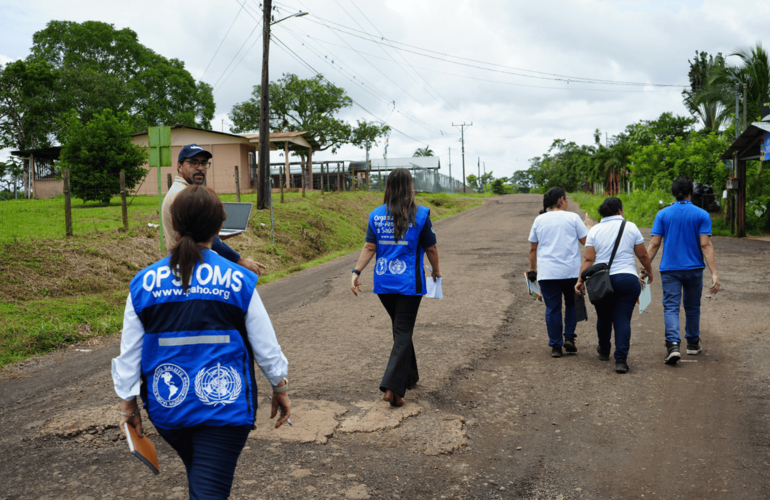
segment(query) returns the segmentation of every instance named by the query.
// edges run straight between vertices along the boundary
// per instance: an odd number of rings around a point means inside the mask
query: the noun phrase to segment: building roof
[[[55,146],[51,147],[27,150],[11,151],[11,155],[26,158],[33,154],[34,159],[45,160],[58,160],[59,156],[60,156],[61,146]]]
[[[371,170],[392,170],[397,168],[414,169],[434,169],[440,167],[440,159],[436,156],[432,156],[428,157],[386,158],[371,159]]]
[[[733,158],[733,154],[737,152],[740,159],[759,159],[760,151],[760,146],[762,143],[765,132],[770,132],[770,122],[755,122],[750,125],[730,146],[721,157],[722,160],[729,160]]]
[[[180,124],[175,124],[177,125],[171,126],[171,130],[184,129],[188,129],[217,134],[222,135],[234,137],[241,139],[244,137],[241,135],[235,134],[222,132],[218,131],[189,126]],[[149,134],[147,130],[131,134],[131,137],[135,137]]]
[[[289,143],[289,151],[300,151],[312,148],[313,152],[320,150],[320,145],[315,138],[306,131],[299,131],[295,132],[273,132],[269,134],[269,141],[271,144],[271,149],[278,150],[284,149],[286,143]],[[240,137],[247,138],[252,143],[259,143],[259,134],[240,134]]]

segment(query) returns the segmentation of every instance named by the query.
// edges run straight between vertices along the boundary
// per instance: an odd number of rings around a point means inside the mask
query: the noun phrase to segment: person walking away
[[[136,398],[141,393],[143,405],[159,434],[178,454],[186,467],[190,498],[194,500],[227,499],[230,493],[237,460],[254,425],[258,399],[254,368],[254,361],[273,387],[271,419],[275,417],[279,408],[282,413],[275,426],[280,427],[291,416],[291,404],[288,394],[288,365],[266,311],[256,290],[257,275],[210,250],[225,218],[224,207],[212,189],[194,184],[179,193],[171,209],[173,229],[180,235],[170,255],[139,272],[131,282],[125,309],[120,355],[112,361],[112,374],[115,391],[122,401],[121,431],[128,423],[142,437],[142,420]]]
[[[711,243],[711,220],[708,212],[692,204],[693,182],[689,177],[679,177],[672,183],[672,194],[676,197],[676,202],[660,211],[656,216],[651,233],[652,237],[648,248],[649,258],[654,259],[661,245],[665,239],[659,270],[663,292],[662,300],[664,311],[666,355],[663,362],[675,366],[680,359],[680,326],[679,319],[680,307],[684,305],[685,315],[685,333],[688,355],[697,355],[702,349],[699,326],[703,281],[703,270],[707,264],[711,274],[710,294],[717,294],[721,288],[716,265],[714,249]]]
[[[384,204],[370,213],[365,245],[351,276],[351,289],[356,297],[361,290],[360,275],[372,258],[376,256],[373,292],[377,295],[392,321],[393,345],[384,375],[380,384],[380,390],[384,392],[383,399],[393,406],[402,406],[406,390],[414,388],[419,379],[416,357],[413,342],[414,325],[422,297],[426,292],[426,281],[424,273],[424,256],[427,255],[431,268],[432,279],[441,278],[436,238],[430,218],[430,210],[415,203],[413,178],[408,170],[399,168],[394,170],[388,175],[384,195]]]
[[[166,248],[169,252],[177,243],[179,238],[172,225],[171,207],[177,195],[189,185],[204,185],[207,171],[211,164],[210,160],[213,156],[210,152],[194,143],[183,147],[179,154],[177,168],[178,174],[164,199],[162,206],[162,219]],[[221,238],[217,235],[212,246],[213,250],[226,259],[250,270],[260,276],[266,266],[255,261],[241,256],[221,240],[236,236],[242,233]]]
[[[594,305],[597,315],[596,327],[598,338],[597,350],[600,360],[609,360],[612,332],[615,332],[615,370],[619,373],[625,373],[629,371],[628,360],[631,331],[631,317],[641,291],[642,284],[636,270],[634,255],[651,275],[651,262],[644,245],[644,238],[635,223],[625,221],[621,201],[615,197],[608,197],[602,204],[598,210],[603,219],[589,231],[582,265],[575,289],[576,293],[582,293],[585,287],[583,273],[594,264],[610,263],[610,281],[614,292]],[[653,282],[651,276],[648,285]],[[620,240],[615,249],[620,234]]]
[[[539,287],[546,307],[545,318],[552,358],[560,358],[563,354],[563,348],[569,353],[577,353],[577,348],[575,343],[577,319],[575,305],[574,287],[577,281],[580,265],[580,244],[585,244],[588,230],[583,220],[576,214],[567,210],[569,205],[565,190],[560,187],[553,187],[543,197],[543,209],[533,223],[528,240],[531,244],[529,254],[529,273],[536,273]],[[562,321],[562,297],[564,301],[564,321]]]

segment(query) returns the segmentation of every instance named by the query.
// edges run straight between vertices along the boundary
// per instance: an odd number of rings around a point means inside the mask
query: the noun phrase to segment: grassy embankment
[[[674,197],[668,192],[660,190],[654,190],[644,191],[638,190],[629,194],[624,194],[617,196],[622,202],[626,219],[635,223],[638,227],[651,228],[657,213],[664,206],[674,201]],[[581,193],[570,193],[571,198],[595,220],[599,221],[601,217],[598,212],[598,208],[607,196]],[[718,214],[712,214],[712,233],[717,236],[730,236],[729,226],[725,222],[724,217]]]
[[[63,199],[0,202],[0,309],[0,367],[74,343],[114,333],[120,329],[129,282],[138,271],[160,258],[158,229],[148,227],[148,223],[158,223],[157,197],[137,197],[129,209],[130,232],[122,232],[120,198],[114,198],[109,206],[73,203],[74,237],[64,238]],[[355,192],[331,194],[310,193],[304,200],[299,193],[286,193],[286,204],[274,199],[275,247],[271,243],[270,211],[253,212],[248,232],[227,241],[235,250],[268,266],[268,273],[259,283],[265,283],[358,249],[362,246],[369,212],[382,202],[382,193]],[[420,195],[418,203],[430,207],[433,221],[479,205],[483,201],[444,195]],[[256,201],[256,195],[244,195],[241,201]],[[223,201],[235,201],[235,195],[222,195]]]

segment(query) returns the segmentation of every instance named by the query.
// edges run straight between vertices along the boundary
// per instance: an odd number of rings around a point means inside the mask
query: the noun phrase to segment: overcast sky
[[[591,144],[596,127],[612,136],[632,122],[658,117],[664,111],[687,114],[681,103],[681,89],[688,84],[688,61],[698,51],[729,53],[762,40],[770,14],[770,2],[755,0],[664,1],[656,0],[463,1],[459,0],[276,0],[275,20],[303,9],[309,16],[289,19],[273,26],[273,35],[295,52],[300,62],[275,42],[271,45],[270,80],[291,72],[308,79],[316,71],[347,91],[357,104],[341,113],[345,120],[384,120],[395,129],[390,136],[389,158],[412,156],[416,148],[428,145],[441,158],[442,172],[447,173],[450,147],[453,176],[461,170],[460,132],[453,124],[474,123],[465,133],[467,174],[475,173],[478,157],[497,177],[528,168],[528,159],[543,154],[555,138]],[[166,57],[181,59],[193,76],[215,86],[216,115],[213,128],[228,131],[228,113],[234,104],[248,99],[261,74],[261,28],[254,29],[260,16],[259,0],[112,1],[78,0],[3,0],[0,11],[0,59],[2,63],[28,56],[33,33],[44,28],[49,20],[102,21],[137,32],[140,42]],[[346,145],[334,156],[328,151],[314,155],[314,159],[362,159],[365,152]],[[552,76],[645,84],[641,86],[575,82]],[[382,143],[370,155],[382,158]]]

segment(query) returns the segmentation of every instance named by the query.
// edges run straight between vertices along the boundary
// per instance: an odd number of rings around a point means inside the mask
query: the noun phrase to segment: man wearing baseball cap
[[[162,220],[166,247],[168,251],[175,246],[178,240],[177,234],[173,229],[171,213],[171,207],[177,195],[188,186],[192,184],[203,184],[213,155],[197,144],[191,144],[183,147],[178,157],[177,169],[178,173],[175,180],[164,199],[162,207]],[[213,242],[212,249],[219,255],[260,275],[265,266],[251,259],[242,257],[228,246],[222,240],[218,235]]]

